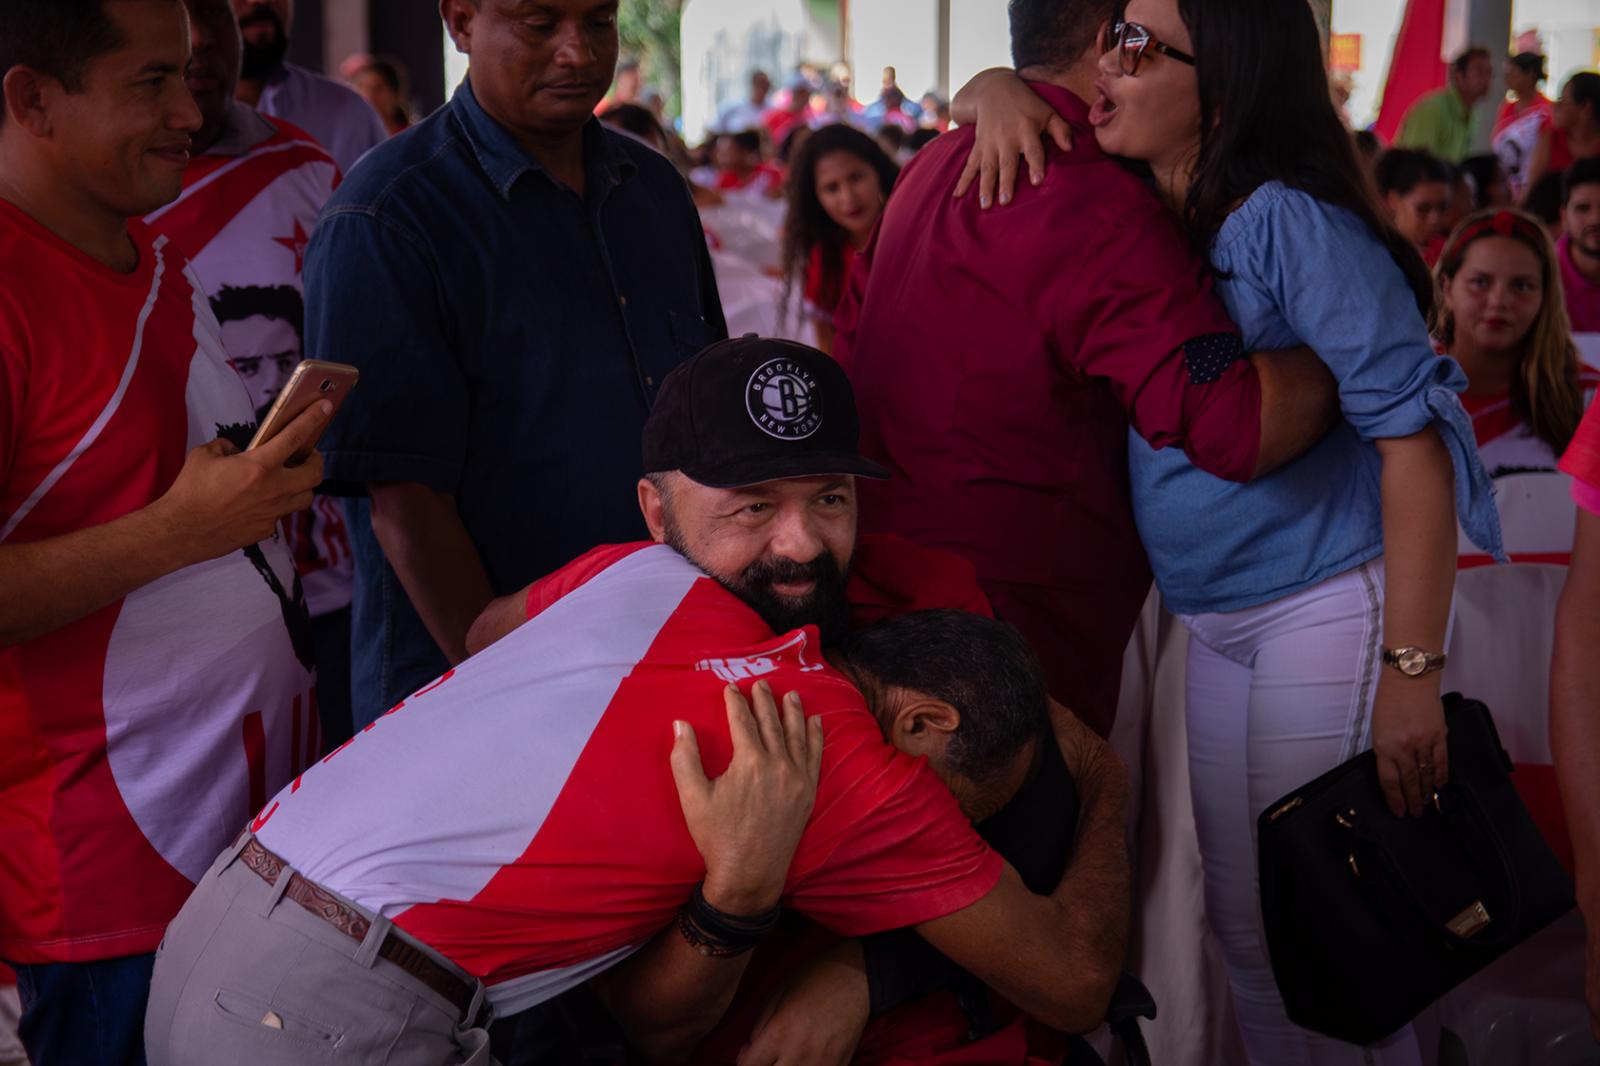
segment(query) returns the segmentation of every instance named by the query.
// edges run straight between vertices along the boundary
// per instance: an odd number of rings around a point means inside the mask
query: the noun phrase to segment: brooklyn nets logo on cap
[[[813,375],[794,361],[786,358],[769,360],[758,368],[750,379],[746,392],[747,411],[757,426],[770,436],[785,440],[798,440],[808,438],[820,428],[823,418],[821,389]]]

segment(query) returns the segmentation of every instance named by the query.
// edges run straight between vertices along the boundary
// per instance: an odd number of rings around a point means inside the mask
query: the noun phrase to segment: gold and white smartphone
[[[303,360],[296,368],[266,414],[261,420],[247,450],[256,449],[270,440],[319,399],[327,399],[334,405],[334,414],[360,378],[356,367],[345,364],[315,360]],[[314,440],[291,457],[287,465],[296,466],[308,459],[317,444]]]

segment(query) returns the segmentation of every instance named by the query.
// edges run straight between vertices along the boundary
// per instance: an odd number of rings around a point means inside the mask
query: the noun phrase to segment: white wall
[[[445,99],[447,102],[465,78],[468,70],[468,57],[457,50],[441,20],[442,45],[444,52],[444,61]]]
[[[689,0],[684,7],[681,26],[683,134],[691,144],[699,141],[722,107],[747,97],[749,74],[756,69],[766,70],[777,89],[783,87],[802,58],[830,58],[838,51],[838,43],[808,41],[809,17],[804,0]]]
[[[1010,39],[1005,0],[951,0],[949,44],[949,91],[952,95],[976,73],[991,66],[1011,66]],[[903,88],[911,89],[902,83]]]
[[[1332,0],[1331,32],[1337,34],[1360,34],[1362,39],[1362,67],[1352,73],[1354,86],[1347,110],[1354,128],[1364,128],[1376,120],[1381,95],[1404,8],[1403,0]]]
[[[938,0],[851,0],[848,10],[850,24],[848,34],[855,95],[863,102],[870,102],[878,97],[882,69],[887,66],[896,67],[898,84],[907,96],[914,100],[938,85],[939,65]]]
[[[1542,39],[1548,60],[1550,81],[1545,92],[1554,99],[1566,77],[1579,70],[1595,69],[1600,60],[1600,43],[1595,36],[1600,27],[1600,0],[1514,0],[1512,8],[1512,38],[1528,30],[1537,30]]]

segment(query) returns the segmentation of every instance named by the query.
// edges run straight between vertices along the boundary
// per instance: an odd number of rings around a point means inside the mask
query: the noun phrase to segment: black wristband
[[[690,900],[679,912],[678,925],[681,934],[690,945],[703,955],[718,957],[734,956],[751,950],[776,926],[781,915],[781,905],[776,905],[762,914],[754,916],[737,916],[718,910],[704,898],[703,882],[696,885]]]

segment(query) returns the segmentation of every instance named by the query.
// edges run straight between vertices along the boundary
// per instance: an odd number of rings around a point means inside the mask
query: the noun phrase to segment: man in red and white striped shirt
[[[22,1036],[35,1066],[138,1063],[151,953],[197,877],[262,797],[293,776],[307,755],[290,734],[309,708],[311,677],[289,554],[277,534],[278,518],[306,506],[322,471],[318,460],[287,470],[285,460],[320,430],[328,405],[318,405],[266,447],[241,455],[255,422],[251,400],[223,354],[220,330],[184,257],[136,219],[177,196],[199,116],[182,76],[191,51],[184,9],[176,0],[36,1],[0,5],[4,111],[0,118],[0,589],[0,957],[17,969],[23,1002]]]

